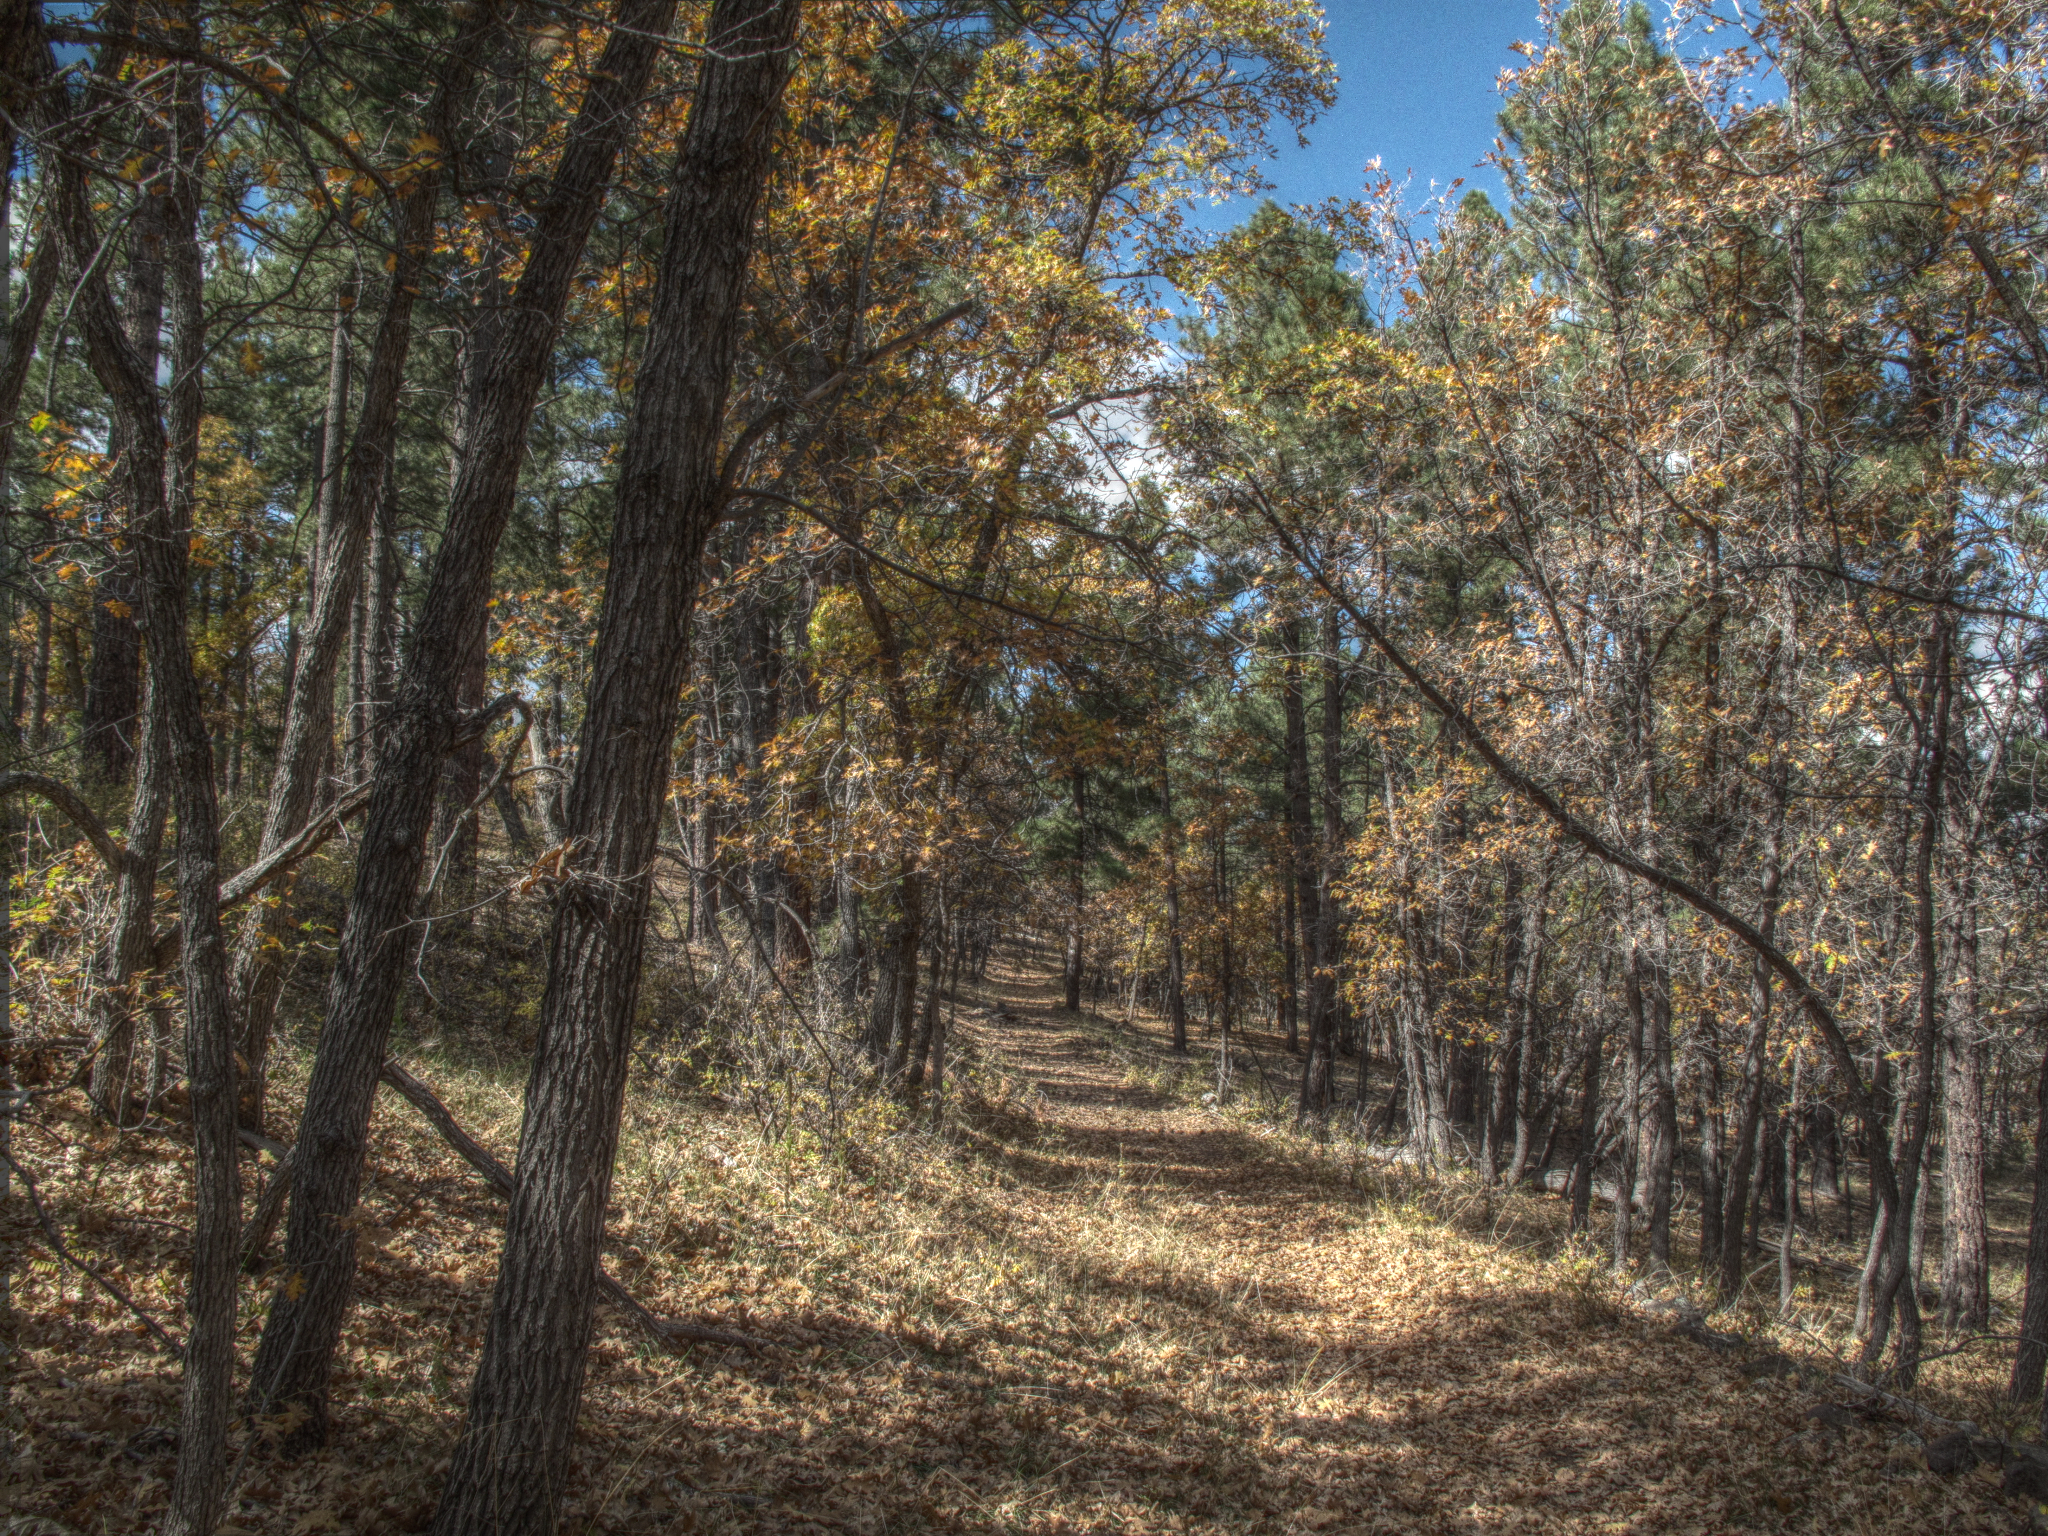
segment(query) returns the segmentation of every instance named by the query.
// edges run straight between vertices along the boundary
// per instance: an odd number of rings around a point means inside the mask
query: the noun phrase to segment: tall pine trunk
[[[1323,1024],[1318,962],[1322,938],[1321,891],[1314,841],[1311,776],[1301,654],[1302,640],[1299,620],[1290,616],[1280,623],[1278,636],[1282,651],[1282,694],[1285,816],[1296,911],[1303,943],[1305,977],[1303,991],[1306,1049],[1297,1097],[1297,1119],[1309,1117],[1311,1087]]]
[[[1321,1125],[1327,1117],[1332,1089],[1340,950],[1340,903],[1334,890],[1343,843],[1342,755],[1344,678],[1338,611],[1333,604],[1325,609],[1323,628],[1322,689],[1321,837],[1314,869],[1317,897],[1310,984],[1310,1018],[1297,1105],[1297,1120]]]
[[[1071,804],[1074,817],[1074,837],[1069,874],[1068,920],[1063,959],[1063,1005],[1068,1012],[1079,1012],[1082,981],[1087,848],[1087,774],[1084,768],[1075,765],[1070,771]]]
[[[611,1181],[650,898],[649,875],[666,795],[701,554],[726,501],[720,481],[720,427],[744,309],[752,234],[800,9],[799,0],[717,0],[667,213],[666,241],[620,466],[610,561],[584,728],[567,810],[570,836],[583,849],[558,899],[550,929],[548,980],[500,1272],[468,1414],[433,1529],[441,1536],[551,1531],[568,1467],[584,1370],[606,1199]]]
[[[1165,1007],[1174,1052],[1184,1056],[1188,1051],[1185,987],[1185,962],[1181,916],[1179,865],[1180,828],[1173,811],[1170,769],[1162,750],[1160,786],[1162,825],[1161,837],[1165,852],[1166,878],[1165,900],[1167,928],[1166,948]]]

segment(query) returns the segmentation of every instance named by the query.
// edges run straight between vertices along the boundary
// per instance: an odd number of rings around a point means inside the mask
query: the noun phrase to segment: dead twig
[[[20,1179],[48,1242],[60,1258],[91,1281],[134,1315],[171,1358],[183,1360],[185,1348],[148,1313],[119,1287],[102,1276],[74,1254],[65,1243],[53,1219],[41,1199],[34,1179],[9,1150],[0,1146],[0,1155]]]

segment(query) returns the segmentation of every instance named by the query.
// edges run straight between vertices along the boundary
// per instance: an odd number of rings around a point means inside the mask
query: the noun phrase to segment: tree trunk
[[[124,491],[134,523],[142,617],[164,713],[178,831],[177,858],[187,1030],[186,1063],[195,1149],[193,1239],[177,1471],[163,1529],[177,1536],[210,1536],[223,1513],[227,1434],[233,1394],[236,1260],[239,1214],[232,1029],[219,910],[218,828],[211,750],[186,627],[188,530],[176,523],[167,490],[172,474],[153,361],[125,335],[103,275],[92,269],[99,242],[84,174],[77,163],[59,156],[54,199],[76,269],[85,274],[72,298],[93,373],[108,396],[125,463]],[[196,203],[181,173],[165,210],[188,277],[197,274]],[[181,69],[177,89],[180,163],[198,151],[189,131],[198,101],[198,77]]]
[[[1310,985],[1310,1016],[1297,1107],[1297,1121],[1321,1125],[1327,1120],[1333,1079],[1335,1035],[1338,1021],[1337,982],[1341,943],[1340,904],[1335,888],[1343,844],[1342,756],[1344,683],[1338,610],[1333,605],[1325,608],[1323,628],[1322,687],[1321,839],[1313,872],[1317,893]],[[1306,789],[1306,765],[1303,761],[1303,784]]]
[[[1722,1256],[1724,1201],[1724,1174],[1722,1140],[1724,1119],[1720,1101],[1721,1091],[1720,1037],[1717,1021],[1710,1014],[1701,1020],[1702,1056],[1695,1114],[1700,1172],[1700,1271],[1703,1276],[1716,1272]]]
[[[93,996],[97,1049],[88,1090],[96,1112],[118,1125],[133,1124],[134,1105],[130,1096],[135,1070],[136,1023],[139,1015],[136,978],[152,966],[157,884],[163,836],[170,803],[167,752],[162,709],[152,682],[145,687],[143,743],[135,777],[135,794],[129,822],[125,857],[116,879],[114,925],[106,944],[103,973]]]
[[[1650,1257],[1654,1265],[1668,1272],[1671,1256],[1671,1225],[1678,1129],[1672,1034],[1672,1002],[1668,914],[1661,892],[1649,897],[1650,920],[1642,986],[1645,994],[1650,1097],[1648,1155]]]
[[[1625,1128],[1621,1141],[1621,1161],[1616,1173],[1612,1241],[1612,1263],[1617,1274],[1625,1271],[1630,1255],[1633,1220],[1633,1205],[1642,1137],[1643,1053],[1645,1029],[1644,1006],[1634,954],[1630,954],[1625,983],[1628,996],[1628,1028],[1621,1107]]]
[[[438,1534],[550,1532],[569,1464],[590,1328],[595,1273],[619,1125],[650,893],[648,876],[666,793],[701,552],[723,509],[719,451],[724,404],[742,319],[753,228],[800,9],[799,0],[717,0],[667,213],[666,240],[620,466],[610,561],[585,722],[566,814],[584,852],[550,924],[548,982],[499,1277],[468,1415],[433,1527]]]
[[[469,396],[480,423],[451,504],[385,738],[380,745],[350,901],[296,1144],[305,1160],[293,1183],[284,1268],[293,1281],[273,1299],[252,1373],[252,1403],[265,1412],[296,1402],[308,1415],[293,1443],[302,1446],[324,1441],[326,1386],[355,1268],[355,1241],[345,1219],[356,1205],[371,1107],[405,967],[401,964],[444,754],[458,738],[455,692],[459,664],[483,627],[497,546],[513,504],[529,419],[551,354],[555,331],[617,156],[638,118],[636,109],[673,16],[675,0],[622,0],[540,211],[494,369],[474,381]]]
[[[1794,1292],[1794,1253],[1798,1204],[1798,1129],[1803,1106],[1801,1096],[1803,1059],[1795,1054],[1790,1099],[1785,1115],[1782,1136],[1784,1152],[1784,1208],[1779,1243],[1779,1316],[1790,1316]]]
[[[1070,772],[1072,806],[1075,822],[1071,859],[1068,924],[1063,961],[1063,1000],[1066,1011],[1079,1012],[1080,1001],[1086,893],[1087,823],[1086,770],[1076,765]]]
[[[1298,918],[1303,941],[1305,977],[1303,1011],[1306,1016],[1306,1049],[1297,1093],[1296,1120],[1309,1120],[1321,1033],[1325,1026],[1322,1008],[1322,980],[1318,972],[1323,934],[1320,881],[1314,842],[1311,776],[1303,681],[1301,624],[1297,618],[1287,617],[1279,626],[1278,636],[1282,651],[1282,693],[1285,769],[1285,811]]]
[[[313,815],[332,741],[334,678],[349,631],[356,591],[376,523],[388,517],[401,397],[412,339],[411,316],[434,244],[441,174],[436,161],[423,171],[394,210],[394,262],[364,378],[356,435],[343,464],[339,437],[342,403],[334,397],[347,389],[345,315],[337,317],[331,362],[328,421],[335,438],[322,492],[316,541],[321,557],[306,627],[300,632],[257,856],[267,856],[292,839]],[[239,1048],[246,1065],[239,1108],[244,1127],[262,1132],[269,1041],[290,958],[291,882],[279,881],[269,900],[253,906],[241,923],[234,955],[233,986],[242,1021]],[[500,8],[494,3],[477,6],[454,51],[428,120],[444,121],[468,91],[478,51]],[[373,562],[387,558],[381,537],[368,557]],[[303,1175],[294,1181],[294,1204],[307,1184]]]
[[[1751,967],[1752,1014],[1742,1058],[1741,1096],[1731,1142],[1732,1155],[1726,1183],[1717,1289],[1723,1301],[1731,1300],[1740,1293],[1744,1271],[1743,1241],[1757,1131],[1761,1119],[1773,1006],[1773,975],[1760,958]],[[1764,832],[1760,881],[1758,928],[1767,941],[1774,941],[1783,874],[1780,850],[1789,795],[1786,759],[1781,752],[1774,756],[1768,788],[1770,800]]]
[[[2048,1055],[2044,1055],[2037,1080],[2037,1105],[2034,1146],[2033,1191],[2026,1262],[2024,1301],[2019,1327],[2020,1341],[2017,1347],[2008,1390],[2013,1402],[2026,1402],[2042,1392],[2044,1369],[2048,1369]]]
[[[1300,1052],[1299,1017],[1300,987],[1300,968],[1297,935],[1297,904],[1295,883],[1289,870],[1279,882],[1282,889],[1281,947],[1283,963],[1282,986],[1279,1002],[1280,1023],[1284,1033],[1288,1054],[1294,1055]]]
[[[1921,1339],[1917,1264],[1924,1154],[1931,1126],[1934,1064],[1940,1021],[1940,963],[1933,872],[1944,816],[1943,808],[1954,685],[1953,665],[1954,617],[1945,609],[1936,609],[1922,651],[1921,720],[1919,814],[1909,873],[1913,898],[1913,955],[1918,980],[1911,1074],[1907,1084],[1905,1134],[1896,1172],[1898,1216],[1911,1211],[1912,1219],[1895,1219],[1890,1223],[1888,1255],[1874,1300],[1870,1331],[1860,1356],[1864,1365],[1874,1365],[1883,1354],[1895,1308],[1900,1335],[1892,1368],[1907,1389],[1917,1377]]]
[[[479,842],[479,817],[466,814],[483,790],[488,743],[480,733],[448,754],[442,768],[441,793],[431,840],[430,856],[440,861],[440,879],[445,885],[438,902],[426,901],[427,910],[451,910],[460,915],[444,920],[454,927],[465,927],[474,884]],[[481,710],[486,700],[488,678],[485,629],[479,626],[467,653],[459,662],[455,703],[458,716]]]
[[[1163,824],[1161,836],[1165,852],[1166,876],[1165,898],[1167,927],[1166,946],[1165,1007],[1174,1053],[1185,1056],[1188,1051],[1185,987],[1185,965],[1181,919],[1179,869],[1180,828],[1173,811],[1170,771],[1162,750],[1160,786],[1160,798]]]
[[[128,780],[137,756],[142,692],[141,636],[137,621],[137,524],[141,514],[131,503],[126,509],[126,527],[109,531],[112,557],[96,588],[91,610],[91,649],[81,725],[84,776],[110,785]],[[127,286],[126,341],[154,385],[157,375],[165,280],[164,251],[172,200],[147,183],[139,189],[129,228],[130,256]],[[117,458],[127,450],[118,414],[111,425],[110,444]],[[155,179],[166,174],[160,157],[147,155],[144,175]],[[82,265],[97,259],[98,252],[77,259]],[[161,431],[161,421],[152,421],[151,430]]]
[[[1575,1234],[1587,1233],[1590,1226],[1590,1210],[1597,1152],[1597,1115],[1599,1099],[1602,1033],[1597,1016],[1590,1016],[1585,1027],[1585,1051],[1578,1111],[1578,1134],[1571,1188],[1569,1230]]]
[[[1984,1093],[1985,1042],[1977,1036],[1970,957],[1964,956],[1966,978],[1955,999],[1955,1014],[1948,1043],[1945,1103],[1943,1234],[1941,1281],[1941,1321],[1949,1331],[1978,1332],[1988,1328],[1990,1313]]]

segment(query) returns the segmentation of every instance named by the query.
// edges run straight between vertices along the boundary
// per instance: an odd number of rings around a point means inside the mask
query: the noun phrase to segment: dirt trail
[[[1068,1356],[1073,1379],[1133,1376],[1138,1411],[1075,1440],[1065,1479],[1127,1494],[1124,1500],[1060,1499],[1080,1528],[1149,1528],[1138,1510],[1180,1509],[1162,1528],[1334,1531],[2012,1531],[2018,1510],[1982,1479],[1939,1480],[1919,1468],[1885,1421],[1837,1433],[1808,1415],[1826,1397],[1778,1380],[1757,1380],[1618,1300],[1596,1268],[1559,1264],[1556,1202],[1426,1192],[1408,1172],[1351,1163],[1134,1079],[1128,1062],[1164,1057],[1159,1021],[1071,1015],[1061,1007],[1056,952],[1019,945],[990,968],[986,1012],[966,1025],[975,1043],[1021,1079],[1040,1131],[1007,1154],[1024,1193],[1014,1209],[1050,1243],[1067,1234],[1082,1265],[1152,1303],[1152,1322],[1175,1343],[1129,1353],[1128,1338],[1080,1337]],[[1102,1255],[1093,1229],[1108,1190],[1119,1191],[1114,1220],[1133,1248],[1169,1254],[1155,1269]],[[1036,1528],[1020,1509],[987,1528]]]
[[[1210,1111],[1189,1106],[1184,1099],[1136,1081],[1111,1051],[1115,1046],[1136,1057],[1163,1058],[1169,1042],[1153,1018],[1141,1014],[1129,1027],[1088,1011],[1078,1016],[1064,1010],[1059,977],[1047,967],[1058,963],[1045,947],[1018,945],[993,964],[983,994],[998,1016],[968,1023],[969,1032],[981,1047],[1004,1060],[1033,1086],[1037,1116],[1060,1131],[1075,1157],[1102,1167],[1122,1163],[1126,1180],[1213,1197],[1270,1200],[1276,1191],[1248,1182],[1245,1132]]]

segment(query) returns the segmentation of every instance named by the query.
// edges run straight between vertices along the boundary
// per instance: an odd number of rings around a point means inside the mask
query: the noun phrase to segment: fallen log
[[[379,1079],[412,1104],[454,1150],[478,1172],[500,1197],[509,1201],[514,1189],[513,1172],[462,1128],[445,1105],[424,1083],[393,1060],[386,1060]],[[603,1295],[630,1315],[647,1332],[664,1346],[690,1342],[713,1343],[755,1351],[777,1347],[770,1341],[732,1331],[659,1317],[634,1299],[624,1286],[606,1271],[599,1262],[596,1281]]]

